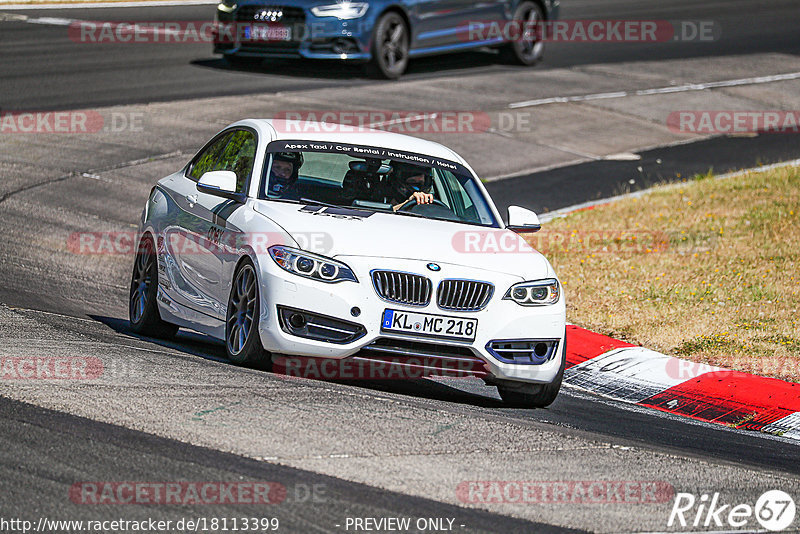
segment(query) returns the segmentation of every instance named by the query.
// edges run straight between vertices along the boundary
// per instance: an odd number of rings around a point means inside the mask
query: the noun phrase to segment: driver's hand
[[[419,192],[414,192],[408,200],[415,200],[419,204],[427,204],[432,203],[434,198],[433,194],[429,193]]]

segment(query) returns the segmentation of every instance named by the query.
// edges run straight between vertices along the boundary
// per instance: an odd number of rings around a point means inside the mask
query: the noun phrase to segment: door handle
[[[194,205],[198,200],[198,196],[196,195],[187,195],[185,198],[187,202],[191,205]]]

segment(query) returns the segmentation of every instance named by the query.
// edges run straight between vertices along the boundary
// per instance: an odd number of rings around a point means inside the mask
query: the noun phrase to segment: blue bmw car
[[[395,79],[403,74],[410,58],[488,47],[499,48],[502,59],[516,64],[533,65],[541,58],[544,44],[535,26],[557,19],[559,0],[283,0],[278,4],[265,4],[264,0],[223,0],[217,7],[216,31],[214,52],[221,54],[233,64],[264,58],[296,58],[329,59],[364,63],[372,76]]]

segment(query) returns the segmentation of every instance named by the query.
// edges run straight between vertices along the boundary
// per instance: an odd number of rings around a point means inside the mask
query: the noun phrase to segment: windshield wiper
[[[431,217],[417,213],[412,212],[408,211],[398,210],[393,212],[394,214],[408,216],[424,218],[429,219],[436,219],[435,217]]]
[[[300,203],[304,203],[322,206],[326,207],[339,208],[348,207],[345,206],[329,203],[324,202],[307,198],[300,198]]]
[[[311,199],[306,198],[302,198],[297,202],[327,207],[336,208],[347,209],[359,211],[366,211],[384,213],[384,212],[389,213],[389,211],[376,208],[361,206],[353,206],[339,205]]]

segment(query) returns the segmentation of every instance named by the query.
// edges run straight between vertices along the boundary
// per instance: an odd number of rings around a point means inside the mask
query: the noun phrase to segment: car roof
[[[447,147],[435,142],[383,130],[372,129],[363,127],[308,121],[289,121],[282,119],[244,119],[230,126],[249,126],[268,136],[272,141],[281,140],[315,141],[322,142],[358,144],[420,154],[457,162],[469,168],[467,162],[455,152]]]

